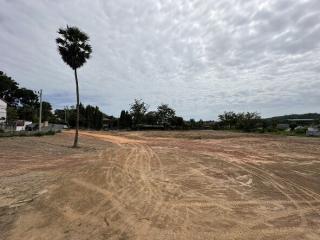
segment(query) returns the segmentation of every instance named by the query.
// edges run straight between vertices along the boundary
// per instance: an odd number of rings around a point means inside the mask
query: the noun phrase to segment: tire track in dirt
[[[166,219],[176,220],[180,219],[180,221],[186,221],[185,217],[174,214],[176,206],[172,205],[165,204],[163,196],[165,194],[160,186],[160,182],[164,182],[163,178],[163,174],[162,165],[161,161],[157,154],[148,146],[139,144],[139,152],[141,156],[138,161],[139,162],[135,161],[134,164],[130,164],[131,169],[134,165],[139,171],[140,176],[143,181],[144,185],[147,186],[148,191],[148,195],[143,198],[148,198],[147,202],[144,202],[144,206],[140,208],[142,208],[144,212],[145,219],[152,220],[156,222],[162,222]],[[155,159],[159,167],[160,173],[160,179],[156,179],[151,176],[152,172],[152,166],[151,161]],[[166,186],[170,187],[171,183],[165,182]],[[149,231],[149,228],[145,228],[144,231]],[[130,196],[127,197],[130,198]]]
[[[295,195],[297,199],[302,199],[302,201],[310,207],[303,207],[300,201],[298,200],[294,200],[294,205],[295,203],[296,210],[291,210],[290,212],[286,213],[281,213],[275,215],[277,216],[271,216],[267,219],[270,223],[270,221],[274,221],[281,218],[291,216],[295,214],[295,213],[300,215],[298,216],[303,216],[303,221],[301,225],[301,226],[306,227],[307,225],[306,215],[310,213],[316,213],[319,217],[320,215],[320,206],[314,206],[310,200],[306,198],[303,194],[297,192],[297,190],[303,193],[308,196],[310,196],[309,192],[306,192],[300,185],[296,184],[293,183],[280,177],[281,176],[272,175],[272,181],[277,181],[277,182],[281,188],[286,189],[287,189],[288,195],[291,194]],[[271,175],[267,170],[263,168],[259,168],[255,166],[252,166],[252,164],[248,164],[247,167],[251,167],[251,169],[256,169],[254,170],[259,171],[266,175],[270,177]],[[314,197],[315,196],[311,195],[316,201],[319,201],[319,199]]]
[[[114,152],[111,157],[108,158],[108,167],[102,167],[105,176],[104,178],[106,182],[108,190],[104,189],[93,183],[87,183],[83,180],[77,180],[73,179],[73,183],[76,183],[80,186],[98,193],[103,195],[108,198],[110,198],[114,206],[107,210],[106,214],[110,220],[120,214],[123,215],[124,209],[128,204],[122,201],[122,199],[130,199],[129,197],[134,198],[135,193],[137,196],[139,193],[136,188],[131,194],[130,189],[131,186],[127,184],[129,179],[128,174],[124,173],[124,169],[122,164],[118,161],[123,156],[119,153],[124,150],[121,148]],[[134,223],[139,223],[138,218],[131,221],[129,217],[129,221],[127,221],[123,224],[120,223],[121,227],[119,227],[120,234],[125,233],[134,229]],[[86,178],[91,176],[93,179],[95,173],[99,173],[99,171],[96,171],[98,166],[86,171]],[[132,148],[129,153],[128,158],[133,156],[135,158],[137,152],[138,152],[136,148]],[[136,176],[139,171],[136,168],[132,167],[129,171]],[[100,163],[105,157],[106,151],[100,155]],[[135,187],[140,186],[144,186],[139,181],[135,182]],[[116,194],[117,198],[115,200],[110,193]],[[126,184],[119,184],[119,180],[124,183]],[[103,206],[104,201],[100,202]],[[127,216],[123,216],[122,218],[127,218]],[[122,203],[122,209],[120,207]]]
[[[138,220],[133,213],[131,213],[121,201],[118,197],[116,197],[113,193],[106,190],[97,186],[97,185],[84,181],[80,179],[72,179],[72,182],[86,189],[103,195],[109,200],[110,200],[114,208],[117,212],[116,214],[121,213],[123,222],[121,225],[121,233],[123,233],[131,230],[136,228]],[[113,216],[109,217],[112,219]]]
[[[231,201],[221,202],[204,194],[197,191],[192,187],[189,188],[192,193],[199,197],[202,201],[197,200],[197,197],[189,201],[165,201],[164,197],[171,193],[165,189],[171,189],[175,194],[179,192],[181,186],[174,183],[175,179],[173,177],[173,182],[168,182],[165,176],[162,163],[159,157],[148,144],[142,141],[138,142],[134,140],[127,141],[120,137],[113,138],[113,137],[103,137],[102,139],[116,143],[122,150],[126,150],[130,149],[124,163],[120,163],[117,167],[113,166],[108,168],[107,172],[106,181],[110,183],[110,187],[112,192],[120,193],[118,201],[113,200],[115,206],[110,210],[113,216],[121,214],[123,218],[128,216],[123,212],[128,211],[121,199],[130,200],[129,204],[135,204],[134,210],[139,213],[129,218],[121,227],[121,233],[133,231],[136,236],[146,236],[152,234],[154,230],[150,226],[150,222],[168,224],[172,223],[180,226],[180,230],[171,232],[173,239],[184,239],[183,236],[191,237],[193,233],[189,230],[194,223],[190,217],[195,214],[205,214],[206,211],[209,216],[213,211],[212,207],[217,207],[221,209],[226,213],[232,214],[225,219],[231,220],[234,206],[244,204],[248,205],[248,202]],[[307,230],[306,214],[315,209],[310,207],[319,202],[317,195],[304,188],[293,183],[288,183],[267,171],[244,161],[240,163],[236,163],[227,158],[224,162],[251,175],[264,182],[270,183],[272,187],[284,196],[288,200],[268,201],[260,201],[266,204],[289,204],[294,206],[294,210],[285,209],[272,214],[268,213],[260,213],[259,221],[248,222],[248,224],[239,224],[231,231],[226,235],[222,235],[227,239],[233,239],[234,237],[245,236],[251,237],[258,233],[270,234],[274,235],[274,230],[268,229],[253,229],[260,224],[266,224],[280,218],[295,215],[300,216],[300,223],[298,227],[284,228],[276,228],[277,234],[286,234],[289,232],[301,232],[301,229]],[[193,174],[198,175],[213,182],[215,179],[207,175],[200,170],[203,169],[210,172],[210,169],[198,163],[193,168]],[[211,232],[198,234],[196,239],[207,239],[208,236],[217,237],[217,233]],[[295,190],[301,191],[306,195],[312,196],[314,200],[310,201],[304,198],[299,200],[299,195]],[[227,186],[237,194],[241,196],[241,192],[235,187]],[[123,156],[120,154],[113,156],[113,162],[116,162]],[[106,194],[102,190],[91,188],[101,194]],[[180,177],[182,179],[187,176],[183,172],[176,180]],[[240,232],[244,230],[250,232],[250,234],[244,234]],[[133,224],[140,225],[140,230],[134,227]],[[312,204],[307,208],[301,206],[306,204]],[[137,215],[144,216],[143,219],[137,219]],[[134,186],[127,183],[131,181],[134,181]],[[119,185],[119,178],[124,184]],[[258,205],[260,202],[250,202]],[[209,153],[203,153],[205,156]],[[157,176],[154,175],[157,170]],[[229,181],[233,180],[229,177]],[[162,232],[159,236],[163,236]]]
[[[289,180],[274,174],[272,174],[269,172],[264,168],[260,166],[259,167],[252,164],[246,163],[246,166],[261,172],[267,176],[274,179],[276,181],[281,183],[282,188],[289,189],[287,190],[296,196],[296,197],[301,199],[307,203],[311,208],[319,213],[319,209],[315,208],[314,207],[311,200],[307,199],[304,195],[308,196],[316,201],[320,201],[320,198],[314,197],[320,195],[316,193],[315,192],[300,185]],[[299,194],[295,191],[299,191],[304,194]],[[298,200],[295,201],[298,203]]]
[[[112,166],[108,167],[106,174],[106,180],[110,185],[111,191],[120,192],[119,199],[130,199],[130,201],[136,205],[136,209],[142,209],[146,213],[146,218],[151,218],[161,212],[162,204],[153,205],[151,201],[157,199],[159,202],[159,197],[161,192],[157,187],[156,189],[157,184],[150,181],[150,176],[152,168],[151,164],[151,160],[154,156],[160,168],[160,172],[162,172],[160,160],[151,149],[146,147],[140,143],[136,143],[136,141],[126,141],[128,140],[120,137],[103,137],[101,139],[115,143],[119,146],[123,144],[130,146],[131,150],[125,160],[124,165],[118,167],[119,169],[115,171],[116,167]],[[128,176],[131,180],[133,177],[137,179],[134,186],[129,186],[119,189],[119,183],[115,183],[115,176],[114,178],[115,172],[120,173],[120,177],[123,181],[128,182]],[[100,135],[88,133],[86,133],[87,136],[100,137]],[[144,226],[144,233],[141,235],[147,235],[148,227]],[[116,162],[118,157],[117,153],[111,161],[112,162]],[[118,215],[119,210],[115,209],[113,215]],[[102,194],[106,194],[106,192],[98,191]],[[144,194],[144,197],[139,197],[140,194]],[[93,190],[99,190],[99,188],[95,189],[91,186]],[[138,201],[143,198],[146,201]],[[89,188],[89,185],[85,186]],[[119,180],[118,176],[116,179]]]
[[[286,197],[289,201],[289,202],[295,206],[295,212],[300,216],[301,222],[301,227],[306,227],[307,225],[306,217],[305,215],[313,211],[319,212],[317,208],[315,209],[312,205],[306,209],[302,207],[300,202],[292,198],[290,194],[296,195],[299,199],[302,195],[298,195],[294,190],[290,190],[290,186],[285,186],[286,182],[282,179],[278,179],[277,176],[267,172],[266,170],[253,166],[245,161],[241,161],[241,164],[235,162],[231,160],[227,163],[246,172],[260,179],[272,184],[273,189],[274,188]],[[273,221],[279,218],[276,216],[269,216],[268,221]],[[292,215],[289,211],[286,215],[280,214],[280,217],[283,217]],[[311,204],[308,199],[304,199],[303,202],[309,205]],[[228,157],[224,156],[224,159],[228,159]],[[208,155],[208,153],[204,153],[202,154]],[[272,200],[269,201],[272,203]]]
[[[288,194],[292,194],[292,193],[293,192],[286,193],[288,192],[283,191],[284,186],[279,183],[276,179],[270,178],[270,174],[266,176],[265,172],[261,174],[254,172],[254,169],[248,170],[249,169],[245,169],[240,165],[236,165],[234,164],[235,167],[240,168],[253,175],[263,180],[267,180],[271,182],[272,183],[274,188],[276,189],[288,199],[289,200],[284,202],[288,203],[290,203],[294,205],[297,211],[291,212],[291,214],[296,213],[300,216],[301,222],[301,226],[305,227],[306,226],[305,213],[309,213],[312,209],[308,208],[307,209],[300,206],[300,203],[312,203],[306,199],[302,201],[297,201]],[[201,207],[216,205],[217,201],[211,201],[208,203],[209,202],[202,203],[204,202],[185,203],[189,206],[193,205]],[[285,214],[280,215],[285,217],[290,215],[290,213],[285,213]],[[294,192],[293,194],[297,194]],[[313,202],[316,203],[317,201]]]
[[[307,223],[306,218],[304,213],[301,209],[302,209],[299,203],[289,195],[292,194],[292,191],[285,191],[286,188],[277,181],[274,177],[269,175],[264,172],[259,170],[260,169],[254,169],[259,172],[258,173],[253,170],[252,169],[250,165],[246,163],[244,163],[245,167],[240,166],[238,165],[241,169],[246,171],[251,174],[262,180],[264,180],[271,184],[273,188],[274,188],[289,200],[295,207],[298,215],[299,215],[301,222],[301,227],[306,227]],[[269,221],[275,220],[275,218],[274,217],[270,217]],[[235,167],[238,164],[234,164]],[[290,214],[289,212],[288,217]]]
[[[311,190],[304,187],[287,179],[285,179],[279,176],[274,176],[275,179],[277,179],[277,181],[282,183],[287,189],[294,189],[304,194],[299,194],[295,192],[297,191],[291,190],[291,192],[292,192],[299,198],[304,200],[309,206],[313,208],[312,201],[307,199],[304,195],[308,196],[316,201],[320,201],[320,198],[319,198],[315,196],[319,196],[319,195]],[[268,174],[268,173],[264,168],[260,168],[260,170]],[[257,169],[257,167],[253,166],[251,167]],[[314,210],[316,210],[315,208]],[[270,173],[269,174],[270,176]]]
[[[243,231],[239,229],[237,231],[225,232],[220,231],[206,232],[198,232],[196,233],[192,231],[186,231],[178,233],[174,231],[168,231],[154,232],[153,236],[155,240],[172,239],[179,240],[194,239],[192,240],[213,239],[222,239],[226,240],[245,239],[280,239],[288,239],[283,237],[293,233],[297,234],[301,234],[306,230],[303,228],[294,228],[286,227],[279,229],[280,228],[266,229],[268,230],[262,229],[258,231]]]

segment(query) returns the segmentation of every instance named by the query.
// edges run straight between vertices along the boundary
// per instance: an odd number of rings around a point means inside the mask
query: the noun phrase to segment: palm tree
[[[92,50],[91,46],[88,44],[89,38],[87,34],[81,31],[76,27],[71,27],[67,26],[65,29],[61,28],[58,31],[60,36],[55,40],[58,46],[58,50],[61,56],[63,61],[73,69],[76,83],[77,107],[77,114],[76,129],[73,147],[77,147],[78,145],[79,116],[79,90],[77,73],[77,69],[81,67],[90,57]]]

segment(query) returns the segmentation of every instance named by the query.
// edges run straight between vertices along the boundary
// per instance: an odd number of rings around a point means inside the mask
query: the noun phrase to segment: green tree
[[[131,104],[130,111],[130,115],[132,116],[133,124],[136,127],[137,124],[139,124],[143,123],[143,119],[145,114],[146,113],[148,108],[147,104],[140,99],[135,99],[133,104]]]
[[[77,111],[74,106],[71,106],[68,112],[68,117],[67,122],[69,123],[70,127],[74,127],[76,126],[77,118]]]
[[[79,105],[79,127],[81,128],[85,128],[99,130],[101,129],[103,125],[103,121],[104,113],[100,111],[100,110],[96,105],[95,107],[90,105],[84,106],[81,102]],[[77,111],[74,106],[69,107],[71,108],[64,109],[64,110],[60,109],[55,110],[55,117],[57,121],[61,123],[65,123],[64,119],[66,117],[66,121],[71,127],[75,127],[76,126],[77,116]],[[66,114],[65,116],[65,109],[66,110]]]
[[[259,113],[253,112],[248,112],[246,113],[240,113],[236,114],[237,121],[236,126],[238,129],[246,131],[251,131],[257,127],[257,124],[261,122],[261,115],[260,117]]]
[[[18,115],[17,111],[15,107],[12,107],[8,106],[7,109],[7,123],[11,125],[14,121],[18,119]]]
[[[75,82],[76,82],[77,108],[76,130],[73,147],[77,147],[78,145],[79,116],[79,106],[80,102],[79,97],[79,90],[77,73],[77,69],[84,65],[89,58],[92,52],[91,44],[89,46],[89,38],[87,34],[81,31],[76,27],[70,27],[68,26],[64,29],[60,28],[58,32],[60,36],[55,40],[58,46],[58,50],[62,58],[62,60],[74,70]]]
[[[189,121],[190,127],[192,129],[196,128],[196,123],[195,119],[191,118]]]
[[[49,102],[43,101],[42,104],[42,120],[45,121],[50,121],[53,117],[52,111],[52,107],[50,103]]]
[[[126,126],[127,128],[131,128],[132,126],[132,117],[128,111],[125,112],[126,119],[125,117],[126,121]]]
[[[199,129],[203,128],[204,124],[203,120],[201,119],[200,119],[197,124]]]
[[[84,126],[87,128],[91,129],[95,128],[95,123],[94,125],[95,118],[94,120],[95,116],[95,108],[93,106],[89,105],[87,105],[85,109],[85,121]]]
[[[156,125],[157,124],[159,120],[158,115],[158,113],[154,111],[148,111],[150,112],[146,113],[144,120],[146,124],[152,125]]]
[[[33,106],[25,105],[21,107],[19,107],[17,108],[18,118],[24,120],[36,122],[38,119],[38,108]]]
[[[119,122],[119,128],[123,129],[128,128],[130,128],[132,123],[132,119],[130,113],[129,115],[128,111],[122,110],[120,115]]]
[[[101,112],[97,106],[95,107],[88,105],[86,108],[86,123],[87,127],[98,130],[102,128],[103,116],[102,112]]]
[[[100,108],[96,106],[94,109],[94,117],[93,122],[94,122],[93,126],[94,124],[94,129],[99,130],[102,128],[103,122],[103,113],[98,109]]]
[[[86,115],[85,117],[86,111],[84,106],[81,102],[79,105],[79,127],[84,128],[86,128]],[[78,113],[76,108],[76,123],[75,121],[76,125],[74,126],[77,126],[77,123]]]
[[[232,111],[228,112],[225,112],[217,117],[219,118],[219,119],[222,123],[222,125],[226,126],[230,129],[236,125],[237,119],[237,114]]]
[[[12,115],[11,122],[15,120],[20,119],[32,121],[37,120],[38,116],[39,105],[38,96],[34,91],[26,88],[19,88],[19,84],[0,70],[0,97],[4,99],[8,102],[8,106],[12,108],[9,110]]]
[[[159,122],[157,123],[164,125],[169,125],[172,121],[175,116],[175,110],[171,108],[166,104],[160,104],[162,105],[158,106],[157,111]]]
[[[57,109],[54,111],[54,115],[55,123],[64,124],[68,124],[69,114],[69,109]]]
[[[38,107],[39,101],[38,96],[35,91],[28,89],[24,88],[20,88],[15,91],[15,98],[16,103],[20,106],[25,106],[25,105],[34,107]]]
[[[4,99],[5,100],[11,105],[15,105],[15,95],[16,91],[18,88],[18,83],[14,81],[11,77],[7,76],[4,72],[0,71],[0,98]]]
[[[126,124],[125,119],[125,110],[122,110],[120,114],[119,121],[119,128],[125,128],[125,122]]]
[[[185,123],[184,125],[184,121],[182,117],[175,116],[172,120],[172,123],[170,123],[176,127],[176,128],[180,128],[180,129],[184,127]]]

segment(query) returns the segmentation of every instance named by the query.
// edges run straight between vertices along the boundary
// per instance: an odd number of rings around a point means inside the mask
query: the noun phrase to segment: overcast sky
[[[75,103],[75,86],[72,69],[65,65],[58,54],[55,41],[58,27],[77,26],[89,35],[93,49],[92,58],[79,70],[80,94],[82,103],[98,105],[104,112],[118,116],[122,109],[127,109],[134,98],[141,98],[150,105],[150,111],[163,102],[176,109],[178,115],[188,118],[214,119],[225,110],[244,111],[259,111],[263,117],[293,113],[320,112],[320,0],[312,0],[163,0],[67,0],[0,0],[0,69],[16,80],[22,86],[34,89],[43,89],[45,99],[49,101],[57,108]]]

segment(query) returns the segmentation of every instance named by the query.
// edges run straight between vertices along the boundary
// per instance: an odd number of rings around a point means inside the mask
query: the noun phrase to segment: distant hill
[[[289,119],[320,119],[320,114],[318,113],[307,113],[305,114],[294,114],[279,116],[277,116],[269,118],[265,118],[265,120],[273,120],[281,122],[281,121],[285,121]]]

